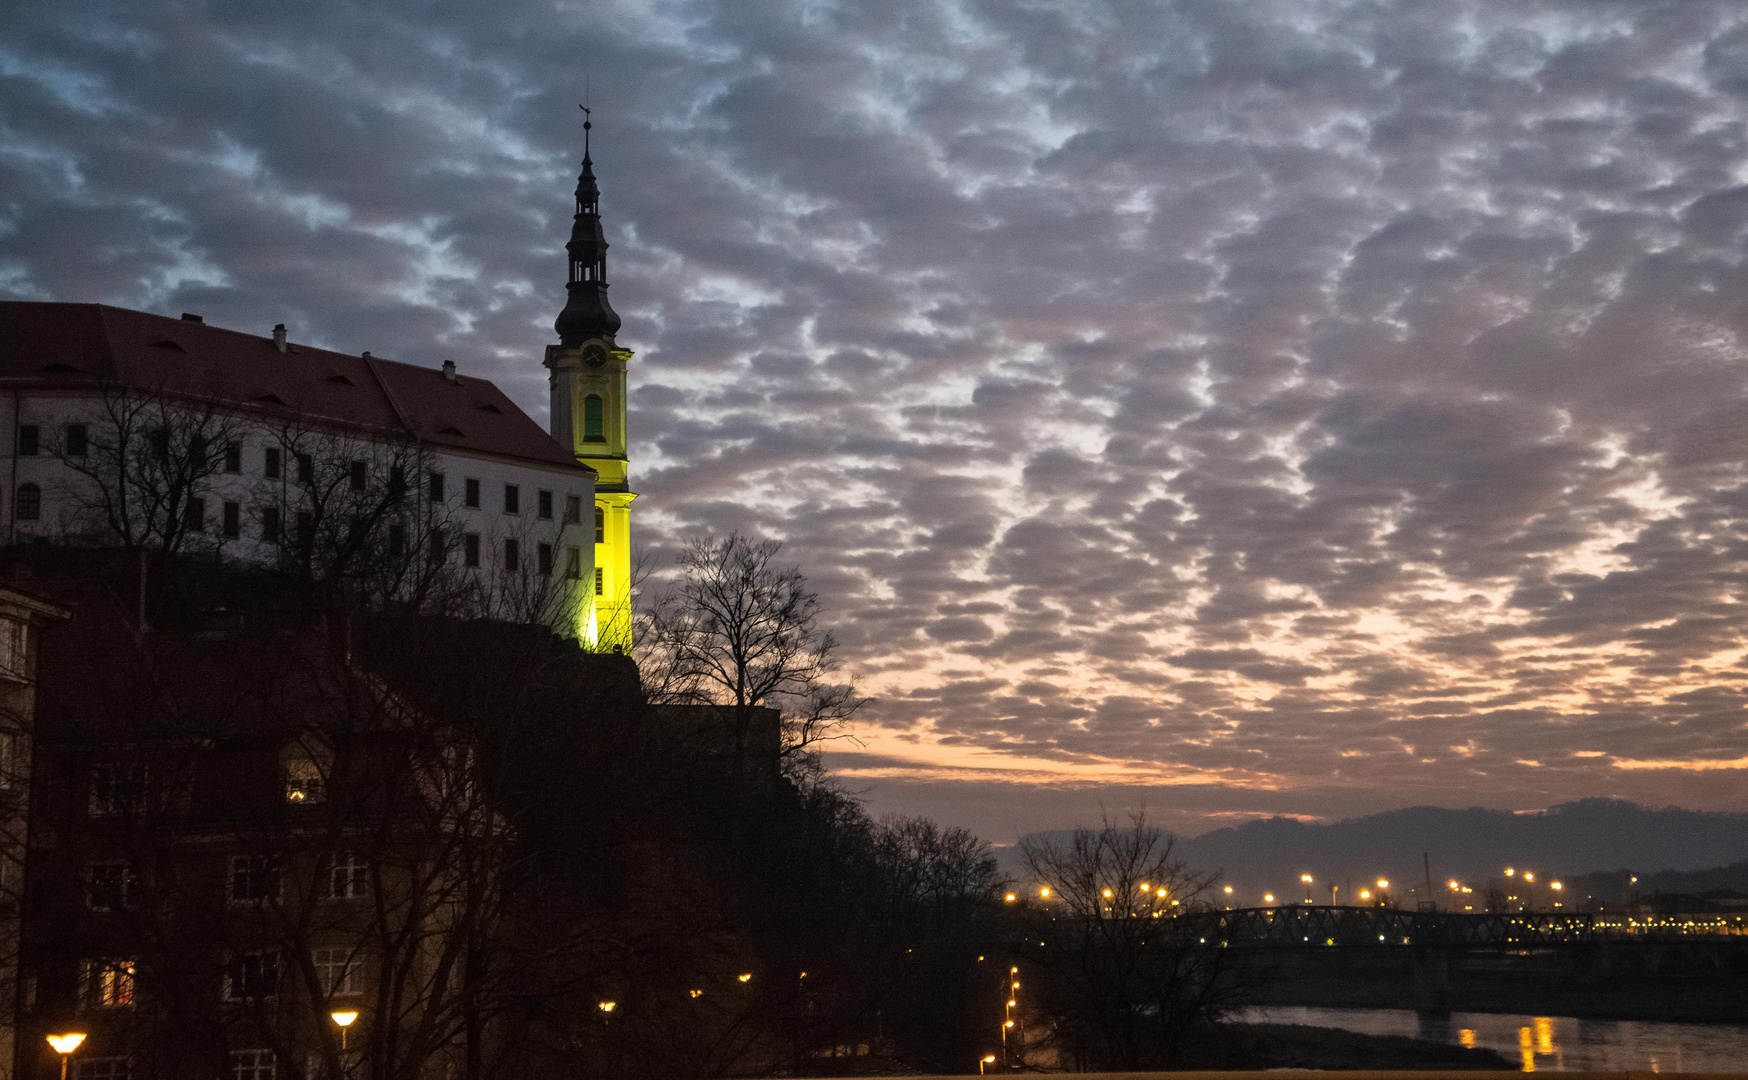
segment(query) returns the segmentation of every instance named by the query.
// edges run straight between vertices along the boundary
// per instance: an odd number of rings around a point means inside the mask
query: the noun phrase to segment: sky
[[[828,763],[879,812],[927,813],[997,840],[1145,803],[1158,820],[1189,833],[1266,814],[1321,820],[1420,804],[1529,810],[1592,795],[1709,809],[1748,810],[1748,469],[1748,10],[1738,3],[1013,0],[283,3],[67,2],[13,5],[0,44],[0,298],[112,303],[262,333],[284,321],[294,341],[489,376],[544,423],[544,353],[561,300],[584,93],[589,97],[620,344],[631,349],[635,538],[661,558],[689,536],[740,532],[782,540],[828,606],[847,674],[878,701]]]

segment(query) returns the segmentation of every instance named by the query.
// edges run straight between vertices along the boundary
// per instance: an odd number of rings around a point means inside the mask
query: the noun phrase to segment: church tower
[[[633,352],[618,347],[614,338],[622,323],[607,299],[606,243],[599,214],[599,193],[587,144],[591,123],[585,119],[585,153],[576,191],[573,229],[567,247],[569,260],[568,300],[554,325],[561,343],[547,347],[544,364],[550,371],[552,436],[598,473],[593,519],[580,522],[586,535],[592,526],[594,541],[593,582],[585,581],[585,601],[592,595],[593,604],[582,604],[577,635],[582,642],[604,651],[616,646],[630,652],[631,626],[629,510],[636,495],[629,490],[626,420],[626,369]]]

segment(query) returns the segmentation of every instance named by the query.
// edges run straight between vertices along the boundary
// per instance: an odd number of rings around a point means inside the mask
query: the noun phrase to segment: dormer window
[[[605,442],[604,429],[604,407],[601,395],[591,394],[584,398],[584,442]]]
[[[331,757],[324,749],[295,743],[286,748],[282,756],[282,770],[284,781],[284,799],[288,804],[299,805],[317,804],[325,801],[327,792],[326,778],[330,769]]]

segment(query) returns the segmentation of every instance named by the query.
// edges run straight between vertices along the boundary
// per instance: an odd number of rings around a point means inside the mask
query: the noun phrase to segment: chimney
[[[274,326],[272,334],[274,345],[277,351],[281,353],[287,352],[287,332],[285,324],[281,323]]]
[[[442,370],[443,376],[448,383],[454,384],[458,382],[456,374],[456,366],[453,360],[445,360],[442,366]]]
[[[204,323],[203,317],[196,314],[185,312],[181,314],[181,321],[186,321],[196,323]]]

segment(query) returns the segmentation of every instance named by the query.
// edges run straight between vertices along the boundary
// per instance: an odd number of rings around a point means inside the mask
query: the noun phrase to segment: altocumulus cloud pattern
[[[614,294],[634,360],[640,528],[658,551],[693,533],[734,529],[780,537],[832,605],[851,669],[880,698],[864,748],[833,759],[865,783],[1023,793],[1026,785],[1119,781],[1221,813],[1437,801],[1522,806],[1599,793],[1724,808],[1748,795],[1744,700],[1748,563],[1748,268],[1748,15],[1737,2],[818,2],[503,3],[23,4],[0,45],[0,295],[123,304],[260,332],[283,320],[298,340],[488,375],[543,417],[542,351],[559,305],[584,77],[591,81]]]

